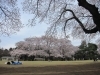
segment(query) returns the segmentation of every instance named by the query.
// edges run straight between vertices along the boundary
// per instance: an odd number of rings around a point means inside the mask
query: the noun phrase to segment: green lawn
[[[96,62],[95,62],[92,60],[86,60],[82,61],[21,61],[22,63],[22,65],[17,65],[17,67],[39,67],[46,66],[50,66],[63,65],[80,65],[89,64],[96,63],[100,63],[100,60]],[[3,64],[6,62],[4,61],[0,61],[0,67],[16,67],[16,65],[7,65]]]
[[[46,61],[20,61],[24,64],[20,65],[6,65],[3,63],[5,63],[4,61],[0,61],[0,75],[100,75],[100,60],[96,62],[95,62],[92,60],[89,60],[85,61],[50,61],[52,62]]]

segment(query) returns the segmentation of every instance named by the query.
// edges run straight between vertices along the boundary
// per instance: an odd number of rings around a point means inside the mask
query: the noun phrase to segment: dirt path
[[[13,68],[8,68],[0,67],[0,75],[100,75],[100,63],[94,63],[96,64],[82,65],[75,66],[74,64],[74,66],[72,65],[54,66],[40,67],[21,67],[17,68],[11,67]]]

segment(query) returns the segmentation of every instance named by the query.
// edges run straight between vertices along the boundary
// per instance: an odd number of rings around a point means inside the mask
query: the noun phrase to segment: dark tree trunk
[[[100,14],[97,7],[94,5],[90,4],[85,0],[76,0],[78,1],[78,5],[83,7],[88,10],[91,14],[93,18],[93,20],[96,25],[97,26],[93,29],[89,30],[83,30],[87,33],[96,33],[98,30],[100,33]]]

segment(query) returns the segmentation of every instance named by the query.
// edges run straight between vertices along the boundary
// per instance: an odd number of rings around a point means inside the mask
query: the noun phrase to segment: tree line
[[[80,46],[74,46],[72,45],[70,40],[63,38],[58,38],[54,37],[50,36],[52,37],[40,36],[42,37],[36,37],[26,38],[25,41],[20,41],[16,43],[16,48],[3,49],[2,47],[0,50],[0,59],[3,56],[13,56],[19,58],[21,60],[32,60],[30,61],[39,60],[58,60],[62,61],[67,60],[92,60],[97,61],[95,60],[100,59],[100,50],[99,45],[97,45],[93,43],[86,43],[86,41],[82,41]]]
[[[59,38],[52,36],[47,37],[49,36],[42,36],[40,37],[35,37],[27,38],[23,41],[20,41],[16,43],[16,49],[14,49],[14,50],[10,52],[11,56],[13,56],[17,57],[25,59],[23,58],[22,56],[26,57],[24,58],[26,59],[25,60],[29,58],[27,57],[32,57],[39,58],[41,57],[47,59],[45,60],[49,59],[48,60],[52,58],[53,60],[54,56],[56,58],[62,58],[69,57],[67,58],[71,57],[71,54],[72,56],[77,49],[77,47],[72,45],[70,40],[67,38]]]
[[[76,60],[92,60],[96,61],[96,60],[100,59],[100,53],[98,52],[100,52],[97,45],[92,43],[90,43],[86,44],[86,41],[83,41],[79,47],[79,50],[75,52],[74,57]]]
[[[23,41],[20,41],[16,43],[16,49],[15,49],[11,51],[10,50],[10,55],[13,56],[18,57],[22,60],[34,60],[34,58],[44,58],[46,60],[94,60],[94,62],[97,58],[100,59],[100,52],[99,48],[100,50],[99,46],[95,45],[97,44],[90,43],[86,43],[86,41],[82,41],[81,45],[79,46],[74,46],[72,45],[70,40],[67,39],[69,38],[59,38],[51,36],[50,37],[44,36],[40,36],[42,37],[35,37],[27,38]]]
[[[6,49],[2,48],[0,48],[0,58],[4,56],[11,56],[10,53],[10,51],[14,50],[13,49],[13,48]]]

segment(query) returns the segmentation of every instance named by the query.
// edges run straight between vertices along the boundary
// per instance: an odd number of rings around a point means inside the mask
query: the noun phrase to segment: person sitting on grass
[[[5,64],[10,65],[11,63],[12,62],[9,61],[5,62]]]
[[[13,65],[21,65],[23,63],[19,62],[19,59],[18,61],[14,62],[16,61],[11,61]]]

